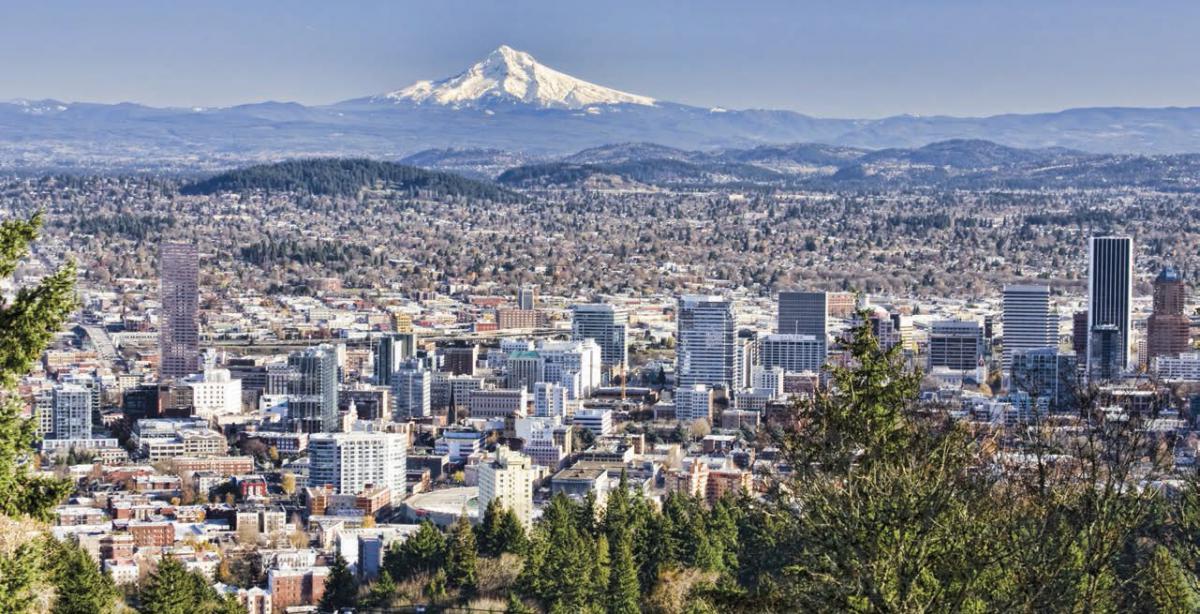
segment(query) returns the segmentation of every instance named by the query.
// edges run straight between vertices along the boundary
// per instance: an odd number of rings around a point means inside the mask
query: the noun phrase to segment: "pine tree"
[[[354,607],[357,599],[358,583],[354,576],[349,569],[346,560],[338,553],[326,579],[324,593],[320,601],[320,610],[330,612],[342,608]]]
[[[477,584],[477,551],[474,533],[464,510],[460,515],[450,535],[445,568],[447,579],[452,585],[463,589],[468,592],[474,591]]]
[[[29,516],[42,520],[48,520],[53,507],[70,492],[70,482],[30,474],[28,460],[36,438],[34,422],[21,417],[23,409],[19,397],[10,393],[63,324],[74,306],[75,266],[69,262],[37,285],[20,289],[11,303],[0,300],[0,514],[12,517]],[[42,220],[39,214],[27,221],[14,220],[0,224],[0,279],[11,276],[20,260],[27,254],[30,242],[36,238]]]
[[[595,554],[592,560],[592,571],[590,575],[593,599],[603,601],[603,596],[607,590],[609,582],[611,567],[611,558],[609,542],[607,536],[602,533],[595,540],[594,550]]]
[[[393,543],[385,554],[383,564],[394,580],[405,580],[419,573],[432,572],[440,568],[444,562],[447,545],[445,535],[431,522],[426,519],[415,533],[402,543]]]
[[[638,571],[633,554],[631,532],[625,531],[618,538],[613,549],[611,567],[606,595],[607,600],[606,607],[607,614],[636,614],[640,611],[638,605],[640,593]]]
[[[507,508],[502,515],[498,532],[495,538],[498,554],[505,553],[519,554],[525,552],[527,545],[527,539],[524,526],[513,510]]]
[[[102,571],[82,547],[73,542],[63,542],[50,538],[47,548],[49,556],[51,577],[56,589],[55,601],[52,610],[53,614],[94,614],[114,611],[119,593],[110,576]]]
[[[375,583],[371,585],[367,596],[363,605],[369,608],[389,608],[397,590],[397,586],[387,569],[383,569]]]
[[[498,498],[493,498],[486,507],[482,521],[477,529],[477,539],[479,554],[488,557],[498,557],[502,550],[498,542],[502,519],[505,509]]]
[[[203,577],[196,573],[188,572],[178,560],[169,556],[162,559],[155,570],[143,585],[138,595],[140,604],[138,611],[144,614],[192,614],[201,609],[217,602],[217,596]]]

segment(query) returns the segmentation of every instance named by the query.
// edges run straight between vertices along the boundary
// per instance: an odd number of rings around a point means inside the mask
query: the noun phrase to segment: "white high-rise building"
[[[1133,271],[1133,252],[1132,239],[1128,237],[1091,237],[1089,244],[1088,326],[1089,336],[1089,349],[1087,357],[1087,370],[1090,379],[1108,379],[1118,376],[1122,370],[1131,368],[1132,327],[1131,322]]]
[[[209,419],[220,416],[236,415],[242,413],[242,381],[231,377],[230,371],[226,369],[206,369],[202,373],[190,376],[184,382],[191,390],[194,416]]]
[[[393,505],[398,504],[406,495],[406,469],[407,435],[402,433],[376,432],[351,432],[347,433],[319,433],[309,436],[308,449],[310,463],[309,484],[315,486],[331,485],[338,494],[359,494],[369,486],[389,488]]]
[[[537,353],[542,359],[544,367],[544,381],[560,383],[567,387],[570,399],[580,399],[589,397],[593,391],[601,385],[601,371],[602,353],[600,347],[594,339],[586,339],[579,341],[542,342],[538,347]],[[580,375],[579,383],[575,386],[571,376],[574,372]]]
[[[567,388],[559,384],[548,382],[540,382],[534,385],[534,417],[553,417],[564,418],[567,412],[568,398]]]
[[[1019,351],[1032,350],[1048,347],[1058,348],[1058,316],[1051,306],[1049,287],[1042,285],[1010,285],[1003,288],[1003,366],[1006,373],[1010,372],[1014,354]]]
[[[593,339],[601,347],[601,365],[610,368],[628,364],[628,349],[627,338],[628,316],[626,311],[605,303],[593,303],[572,305],[572,340]]]
[[[52,394],[53,428],[54,439],[89,439],[92,435],[92,428],[93,396],[91,390],[83,386],[72,384],[62,384],[55,387]]]
[[[432,415],[432,373],[424,368],[420,361],[408,361],[392,375],[393,416],[396,421],[428,417]]]
[[[789,373],[797,373],[806,371],[819,372],[823,366],[826,356],[826,341],[813,335],[803,334],[772,334],[763,336],[760,340],[759,356],[761,365],[767,369],[778,367]]]
[[[732,302],[717,296],[686,295],[679,298],[677,311],[676,374],[679,389],[689,389],[698,384],[714,387],[730,388],[735,380],[735,321]]]
[[[480,465],[478,471],[479,503],[480,509],[485,509],[493,499],[498,499],[505,509],[512,510],[517,517],[527,528],[532,526],[533,514],[533,487],[538,471],[533,465],[530,457],[511,450],[506,446],[499,446],[497,450],[495,460]]]
[[[697,384],[684,388],[677,388],[674,395],[674,399],[677,421],[689,424],[701,419],[712,421],[713,393],[709,386],[702,384]]]

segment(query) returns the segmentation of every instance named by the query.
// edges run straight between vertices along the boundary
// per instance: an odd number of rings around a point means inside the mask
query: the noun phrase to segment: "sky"
[[[699,106],[788,109],[823,117],[877,117],[906,113],[925,115],[981,115],[1051,111],[1080,106],[1200,106],[1200,1],[1131,2],[1038,0],[730,1],[655,2],[650,0],[554,1],[500,0],[338,1],[205,0],[201,2],[96,0],[19,2],[0,0],[0,97],[105,102],[131,101],[158,106],[219,106],[273,100],[321,104],[394,90],[420,79],[446,78],[463,70],[503,43],[530,53],[543,63],[584,80],[652,97]]]

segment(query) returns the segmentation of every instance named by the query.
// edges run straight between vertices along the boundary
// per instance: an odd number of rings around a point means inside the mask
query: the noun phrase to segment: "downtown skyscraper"
[[[605,303],[575,304],[572,308],[572,340],[579,341],[592,338],[601,348],[601,365],[607,369],[628,364],[628,352],[627,335],[628,315],[626,311]]]
[[[1089,245],[1088,322],[1089,337],[1087,359],[1087,372],[1090,380],[1103,380],[1118,377],[1123,370],[1129,368],[1133,271],[1132,239],[1128,237],[1091,237]]]
[[[321,345],[292,353],[288,357],[289,376],[287,381],[288,417],[294,429],[300,432],[309,433],[334,432],[338,430],[338,373],[336,349],[331,345]]]
[[[199,368],[198,281],[198,255],[195,246],[187,243],[167,242],[160,247],[161,302],[160,335],[160,379],[164,381],[176,380],[196,372]]]
[[[679,389],[685,389],[697,385],[712,387],[730,387],[734,381],[735,359],[735,319],[731,301],[716,296],[686,295],[679,298],[676,316],[677,320],[676,375]]]
[[[1058,324],[1057,315],[1051,307],[1049,287],[1042,285],[1010,285],[1003,288],[1003,365],[1005,373],[1010,372],[1015,354],[1019,352],[1044,348],[1056,348],[1058,343]]]

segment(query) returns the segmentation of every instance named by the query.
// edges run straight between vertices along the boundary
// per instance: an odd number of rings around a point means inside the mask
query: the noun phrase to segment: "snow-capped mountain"
[[[1200,152],[1200,108],[1083,108],[1051,113],[981,117],[923,117],[904,115],[872,120],[817,118],[792,111],[696,107],[619,91],[579,79],[540,64],[530,55],[503,45],[460,74],[438,81],[422,81],[395,92],[311,107],[292,102],[265,102],[221,108],[157,108],[131,103],[105,104],[49,100],[0,102],[0,170],[34,168],[196,169],[308,156],[361,156],[397,160],[428,149],[497,150],[533,160],[565,155],[598,146],[627,142],[650,142],[669,147],[703,151],[801,143],[819,143],[860,148],[912,148],[954,139],[983,139],[1019,148],[1065,147],[1094,153],[1167,153]],[[453,154],[464,168],[492,168],[495,153],[480,156]],[[785,169],[797,164],[790,156],[767,151]]]
[[[436,81],[419,81],[405,88],[375,97],[373,101],[409,102],[419,104],[435,104],[453,107],[480,107],[503,103],[520,103],[544,108],[579,109],[599,105],[629,104],[651,106],[656,104],[655,99],[609,88],[575,78],[538,62],[531,54],[502,45],[459,75]]]

